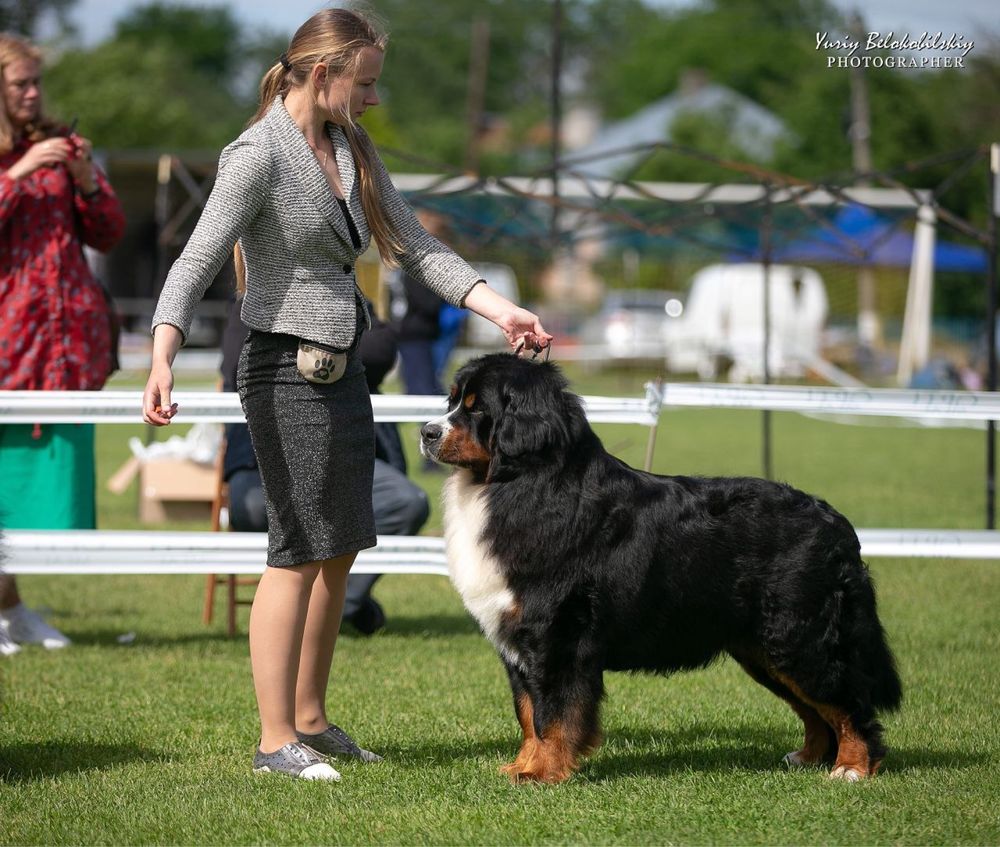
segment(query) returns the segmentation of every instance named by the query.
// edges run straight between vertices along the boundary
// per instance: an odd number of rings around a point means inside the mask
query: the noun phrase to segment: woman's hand
[[[143,396],[143,421],[156,426],[168,425],[177,412],[177,403],[171,403],[171,395],[173,384],[172,363],[181,344],[182,338],[181,331],[172,325],[163,323],[155,326],[153,338],[152,365]]]
[[[515,306],[509,311],[498,316],[494,322],[502,330],[507,341],[516,352],[539,352],[550,344],[553,337],[545,331],[536,315],[526,309]]]
[[[170,365],[163,363],[153,365],[143,395],[143,420],[147,423],[157,426],[168,425],[177,411],[177,404],[170,401],[173,384],[173,377]]]
[[[89,140],[73,133],[68,140],[73,152],[66,162],[67,169],[82,193],[87,194],[97,189],[98,185],[95,177],[92,159],[92,146]]]
[[[61,137],[54,137],[33,144],[22,157],[9,168],[7,172],[9,177],[15,180],[22,179],[42,167],[68,163],[72,156],[74,149],[71,140]]]
[[[553,336],[545,331],[536,315],[506,299],[483,282],[474,286],[465,298],[464,306],[495,323],[503,332],[507,341],[516,352],[538,352],[551,344]]]

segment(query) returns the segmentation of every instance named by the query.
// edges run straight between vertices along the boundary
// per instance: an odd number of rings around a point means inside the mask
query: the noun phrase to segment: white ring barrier
[[[9,530],[5,532],[7,558],[3,569],[16,575],[39,574],[260,574],[265,568],[267,544],[266,533],[232,533],[147,531]],[[965,531],[909,529],[859,529],[863,557],[977,559],[1000,559],[1000,531]],[[384,536],[378,539],[378,547],[360,552],[352,573],[379,573],[448,575],[444,539],[435,537]]]
[[[658,385],[648,384],[646,398],[583,397],[587,414],[592,423],[632,423],[655,426],[660,408],[690,407],[744,409],[898,417],[973,420],[1000,420],[1000,393],[961,391],[848,388],[827,388],[787,386],[668,383]],[[136,391],[0,391],[0,423],[141,423],[141,393]],[[241,422],[245,419],[236,393],[179,390],[171,397],[181,408],[181,422]],[[373,395],[371,399],[377,421],[424,422],[445,412],[443,396]]]
[[[0,423],[20,424],[49,423],[142,423],[142,393],[137,391],[106,391],[0,391]],[[178,423],[216,422],[221,423],[244,423],[245,419],[237,393],[230,392],[177,390],[170,398],[179,405]],[[400,395],[371,395],[375,421],[417,422],[422,423],[446,413],[446,399],[442,396]],[[658,403],[651,408],[648,398],[583,397],[588,419],[593,423],[618,423],[655,425],[658,417]]]
[[[266,565],[266,534],[253,533],[129,531],[46,531],[6,530],[6,571],[16,574],[260,573]],[[631,423],[655,427],[663,407],[702,407],[980,421],[1000,419],[1000,395],[984,392],[972,392],[669,383],[647,384],[645,398],[583,397],[588,418],[593,423]],[[136,391],[71,392],[0,391],[0,423],[48,423],[57,422],[140,423],[141,393]],[[935,529],[858,529],[863,557],[1000,559],[1000,532]],[[377,547],[360,553],[353,569],[357,573],[448,574],[442,538],[381,537]],[[235,393],[177,391],[174,395],[186,422],[244,422],[238,397]],[[423,422],[444,413],[444,398],[429,396],[373,395],[372,400],[376,420]]]
[[[267,533],[241,532],[102,531],[73,530],[6,530],[4,571],[14,574],[259,574],[266,568]],[[360,552],[351,573],[395,573],[448,575],[443,538],[416,536],[382,536],[375,548]]]
[[[651,403],[660,402],[666,408],[689,407],[770,410],[775,411],[977,421],[1000,420],[1000,393],[965,391],[811,387],[791,386],[666,383],[659,386],[652,384],[647,385],[647,396]]]

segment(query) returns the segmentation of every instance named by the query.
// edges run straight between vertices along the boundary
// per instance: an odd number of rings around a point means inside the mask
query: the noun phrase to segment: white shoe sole
[[[341,781],[341,774],[326,763],[311,765],[294,777],[314,781]],[[287,776],[294,776],[278,771],[273,771],[267,766],[252,769],[255,774],[276,773]]]

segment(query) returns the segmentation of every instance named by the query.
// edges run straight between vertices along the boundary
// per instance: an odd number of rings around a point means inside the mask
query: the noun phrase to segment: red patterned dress
[[[0,389],[73,390],[101,389],[110,369],[110,333],[105,299],[83,256],[83,244],[107,252],[121,238],[125,223],[121,207],[104,175],[97,171],[98,192],[87,199],[74,190],[72,178],[64,167],[42,167],[20,180],[12,180],[5,172],[26,153],[30,143],[24,142],[0,158]]]
[[[98,191],[86,197],[77,192],[71,176],[63,166],[45,166],[16,181],[6,171],[27,152],[31,142],[23,142],[0,158],[0,390],[97,390],[103,387],[111,366],[110,327],[106,301],[84,258],[83,244],[105,252],[122,236],[125,222],[121,207],[104,175],[97,171]],[[93,427],[76,424],[35,426],[0,425],[0,522],[11,528],[66,528],[94,526],[94,480]]]

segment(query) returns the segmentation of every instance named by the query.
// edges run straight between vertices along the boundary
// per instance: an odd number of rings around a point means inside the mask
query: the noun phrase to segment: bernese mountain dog
[[[665,476],[637,471],[608,453],[586,419],[583,406],[555,364],[531,362],[508,354],[491,354],[470,361],[458,371],[445,414],[421,427],[423,455],[455,467],[444,487],[445,530],[451,579],[506,668],[524,741],[514,761],[502,769],[515,781],[562,782],[602,740],[599,718],[604,670],[670,672],[703,667],[727,653],[756,681],[787,702],[804,724],[803,748],[784,757],[790,767],[830,763],[832,778],[854,781],[875,775],[886,753],[876,712],[898,708],[902,687],[877,613],[874,589],[852,524],[824,501],[783,484],[760,479]]]

